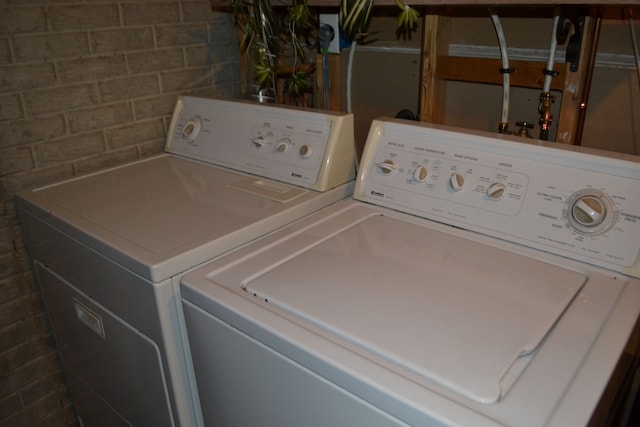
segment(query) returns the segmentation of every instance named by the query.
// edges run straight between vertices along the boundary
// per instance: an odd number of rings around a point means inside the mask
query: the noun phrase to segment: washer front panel
[[[184,276],[181,287],[182,298],[255,339],[412,425],[423,425],[428,413],[448,425],[506,425],[535,427],[545,425],[566,395],[583,406],[573,416],[585,425],[598,400],[639,313],[640,282],[581,263],[398,212],[353,201],[343,201]],[[571,384],[577,377],[590,386],[574,389]],[[610,344],[597,353],[602,340]],[[615,325],[607,325],[614,312]]]

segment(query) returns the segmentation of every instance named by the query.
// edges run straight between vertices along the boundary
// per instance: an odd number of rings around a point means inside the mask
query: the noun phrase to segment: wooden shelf
[[[568,5],[572,4],[579,5],[623,6],[640,5],[640,0],[614,0],[610,1],[602,0],[506,0],[409,0],[408,4],[415,6],[421,5],[426,6],[469,6],[492,5],[520,5],[524,6],[561,5]],[[338,7],[341,2],[338,0],[308,0],[309,6]],[[211,5],[215,8],[231,6],[231,0],[211,0]],[[394,0],[375,0],[374,6],[395,6]],[[286,0],[272,0],[272,4],[285,6],[292,3]]]

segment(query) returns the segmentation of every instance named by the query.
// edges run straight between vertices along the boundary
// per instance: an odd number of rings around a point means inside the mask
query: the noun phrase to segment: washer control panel
[[[640,157],[619,155],[539,141],[528,141],[518,138],[417,123],[413,124],[389,119],[373,121],[362,160],[354,198],[481,233],[618,270],[635,266],[640,252]]]
[[[507,215],[516,215],[521,208],[523,195],[528,185],[528,179],[526,175],[499,165],[497,160],[490,164],[480,164],[478,157],[460,154],[450,158],[433,151],[425,151],[414,147],[407,150],[397,144],[381,148],[376,154],[373,173],[370,179],[382,185],[396,188],[400,192],[407,191],[412,193],[427,194]]]
[[[355,148],[353,132],[353,118],[351,114],[333,113],[308,109],[303,110],[249,102],[187,97],[182,97],[178,99],[170,127],[165,151],[197,160],[321,191],[329,189],[353,179],[355,175]]]

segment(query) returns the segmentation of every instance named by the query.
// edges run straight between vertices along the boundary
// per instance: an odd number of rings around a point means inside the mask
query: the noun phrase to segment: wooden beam
[[[464,57],[438,56],[437,61],[438,66],[434,77],[438,79],[503,85],[503,77],[499,71],[502,66],[501,59],[474,58]],[[533,61],[515,61],[509,60],[509,66],[515,70],[510,77],[510,85],[519,87],[536,88],[542,88],[544,83],[543,69],[546,67],[546,63]],[[553,70],[559,73],[552,81],[551,89],[560,91],[564,90],[564,77],[565,71],[564,64],[556,64]]]
[[[439,52],[447,52],[450,33],[450,18],[444,16],[434,15],[428,15],[423,18],[423,36],[421,48],[421,62],[420,66],[421,70],[420,75],[421,75],[419,92],[420,106],[419,116],[421,121],[436,123],[444,123],[444,108],[446,96],[446,82],[436,76],[439,65],[438,62],[443,56]]]
[[[586,92],[588,94],[590,82],[587,78],[590,66],[592,66],[592,56],[595,55],[595,51],[592,47],[596,41],[596,33],[598,22],[598,18],[592,17],[587,17],[585,21],[579,66],[577,72],[567,72],[561,105],[559,117],[557,121],[557,134],[556,141],[571,144],[577,144],[581,143],[575,139],[578,132],[578,126],[583,126],[579,116],[586,113],[587,104],[582,105],[583,98]],[[566,65],[568,70],[569,64]]]
[[[627,6],[640,5],[640,0],[613,0],[609,1],[605,0],[412,0],[408,2],[411,6],[477,6],[481,5],[488,6],[508,5],[519,6],[572,5],[580,5],[619,6]],[[340,7],[340,0],[308,0],[308,6]],[[211,4],[214,9],[222,7],[227,8],[231,6],[231,0],[210,0]],[[390,6],[397,7],[394,0],[374,0],[374,6]],[[274,5],[286,6],[291,5],[291,1],[283,0],[271,0]]]

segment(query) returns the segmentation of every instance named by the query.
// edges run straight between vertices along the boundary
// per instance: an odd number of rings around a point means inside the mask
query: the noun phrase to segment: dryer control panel
[[[637,266],[640,247],[640,158],[629,155],[620,155],[582,148],[514,137],[426,124],[382,119],[373,122],[362,159],[354,197],[361,200],[496,237],[621,271]]]
[[[324,191],[352,180],[355,176],[355,150],[352,114],[327,112],[318,110],[289,108],[238,100],[234,101],[191,97],[181,97],[176,104],[168,135],[165,151],[197,160],[320,191]]]

